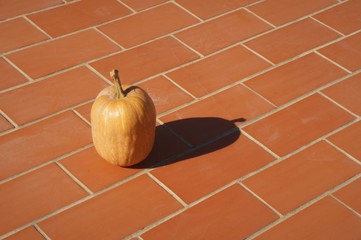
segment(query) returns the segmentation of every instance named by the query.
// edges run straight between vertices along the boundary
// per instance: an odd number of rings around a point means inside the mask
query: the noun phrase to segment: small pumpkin
[[[122,86],[118,74],[118,70],[112,70],[110,74],[114,81],[114,85],[103,89],[98,95],[92,106],[91,112],[92,134],[93,142],[97,151],[100,156],[110,163],[122,166],[128,166],[136,164],[142,161],[149,155],[154,143],[156,119],[156,111],[152,100],[148,94],[141,88],[134,86]]]

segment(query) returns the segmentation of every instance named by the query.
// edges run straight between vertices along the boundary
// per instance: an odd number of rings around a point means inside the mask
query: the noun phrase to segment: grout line
[[[2,56],[5,61],[14,68],[28,80],[29,81],[23,84],[28,84],[34,81],[32,78],[23,71],[16,65],[4,55]],[[4,90],[0,91],[0,93],[4,92],[2,91]]]
[[[107,35],[100,30],[96,27],[92,27],[91,29],[93,29],[101,35],[107,39],[115,45],[119,47],[122,50],[120,51],[124,51],[126,49],[118,43]]]
[[[340,108],[347,112],[351,115],[356,118],[358,118],[358,115],[354,113],[336,101],[327,95],[320,91],[316,92],[319,94],[320,94],[320,95],[328,100],[333,103]]]
[[[42,29],[32,21],[26,16],[23,16],[24,19],[34,27],[42,33],[47,37],[49,38],[47,39],[51,39],[54,38],[47,33],[47,32]]]
[[[89,148],[93,146],[92,142],[91,144],[89,144],[79,148],[72,151],[59,156],[49,160],[43,163],[26,170],[22,172],[7,178],[2,180],[0,180],[0,184],[4,184],[5,183],[13,180],[17,178],[25,175],[46,166],[73,155]]]
[[[182,6],[182,5],[175,1],[171,1],[172,3],[186,12],[195,18],[200,22],[204,22],[206,20],[203,20],[203,19],[199,17],[195,14],[186,8]]]
[[[1,115],[10,123],[15,127],[13,128],[11,129],[18,129],[19,125],[14,122],[7,114],[0,109],[0,115]],[[1,133],[0,135],[1,137]]]
[[[275,108],[278,108],[278,106],[273,103],[265,97],[256,91],[254,90],[250,87],[245,84],[243,83],[245,82],[241,82],[240,85],[241,85],[258,96],[259,97],[271,105]]]
[[[360,218],[361,218],[361,214],[359,213],[355,210],[349,206],[345,203],[343,202],[335,196],[334,195],[330,195],[330,197],[331,197],[344,207],[349,210],[354,214]]]
[[[185,45],[183,46],[197,54],[200,58],[198,59],[203,59],[205,56],[193,48],[191,47],[180,39],[174,35],[172,33],[171,37],[172,37],[183,45]]]
[[[134,15],[136,12],[136,11],[128,5],[125,3],[119,0],[116,0],[116,1],[127,8],[129,9],[127,10],[130,10]]]
[[[91,127],[91,123],[86,119],[84,118],[86,117],[84,117],[78,112],[74,109],[71,110],[77,115],[77,116]]]
[[[38,226],[35,222],[34,227],[46,240],[51,240],[51,238]]]
[[[66,174],[75,182],[84,190],[90,195],[91,195],[95,194],[83,183],[77,178],[65,167],[58,161],[54,162],[56,163],[58,167],[62,169],[65,173]]]
[[[187,207],[188,205],[185,201],[178,196],[178,195],[162,182],[152,174],[149,172],[147,172],[147,175],[155,182],[167,192],[177,201],[184,207]]]
[[[249,51],[256,55],[260,58],[267,62],[273,66],[274,66],[278,65],[274,63],[273,62],[257,52],[243,43],[240,44],[240,45],[245,48]]]
[[[170,77],[167,75],[163,75],[164,77],[178,88],[191,97],[195,100],[198,100],[198,98],[191,93],[180,85]]]
[[[328,61],[340,68],[350,74],[351,73],[353,72],[349,70],[336,62],[322,54],[317,50],[313,52],[318,55]]]
[[[108,84],[111,85],[113,85],[113,82],[112,82],[104,76],[101,74],[95,69],[90,65],[87,63],[85,66],[100,78]]]
[[[260,16],[254,12],[247,8],[244,8],[244,10],[253,15],[267,24],[273,27],[273,28],[277,28],[278,27],[267,20]]]
[[[243,135],[244,135],[248,138],[254,142],[262,148],[267,152],[272,155],[275,159],[278,159],[282,157],[279,156],[270,149],[264,145],[259,141],[249,134],[244,130],[242,129],[241,131]]]
[[[341,32],[335,29],[321,21],[317,19],[313,16],[310,16],[310,20],[311,19],[315,21],[329,29],[337,33],[342,36],[344,36],[346,35]]]
[[[359,161],[354,157],[350,154],[346,152],[346,151],[339,147],[335,144],[330,141],[331,140],[325,139],[323,140],[328,143],[330,145],[336,149],[340,152],[344,154],[345,156],[349,158],[356,163],[356,164],[361,165],[361,162]]]
[[[278,218],[282,218],[284,216],[274,208],[263,199],[255,193],[242,183],[240,182],[237,183],[241,186],[252,195],[257,199],[260,201],[274,212],[280,217]]]

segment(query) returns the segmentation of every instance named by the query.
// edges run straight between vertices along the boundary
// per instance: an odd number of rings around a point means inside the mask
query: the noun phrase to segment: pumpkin
[[[156,111],[152,100],[148,94],[141,88],[134,86],[122,86],[118,74],[118,70],[112,70],[110,74],[114,81],[114,85],[103,89],[98,95],[92,106],[91,113],[92,137],[96,150],[100,156],[110,163],[122,166],[130,166],[139,163],[149,155],[154,143],[156,120]]]

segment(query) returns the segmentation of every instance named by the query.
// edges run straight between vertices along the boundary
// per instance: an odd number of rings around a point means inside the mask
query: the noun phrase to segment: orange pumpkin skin
[[[117,86],[109,86],[100,92],[92,106],[91,112],[92,134],[93,142],[97,151],[100,156],[110,163],[122,166],[130,166],[139,163],[147,157],[152,149],[154,143],[156,120],[156,112],[154,104],[148,94],[142,89],[138,87],[125,87],[124,90],[125,95],[121,96],[117,95]]]

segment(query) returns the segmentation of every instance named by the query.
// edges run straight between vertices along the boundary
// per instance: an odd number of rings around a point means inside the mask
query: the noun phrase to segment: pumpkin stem
[[[114,81],[114,84],[116,88],[116,98],[125,97],[126,95],[125,91],[123,89],[119,78],[118,71],[119,70],[115,69],[110,72],[110,75]]]

